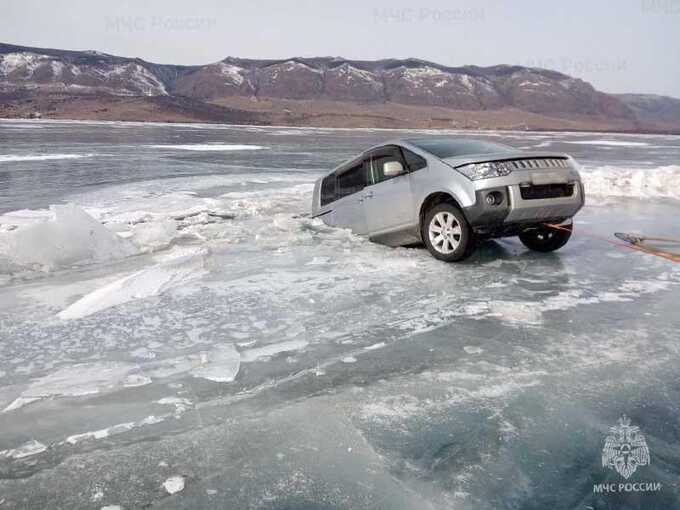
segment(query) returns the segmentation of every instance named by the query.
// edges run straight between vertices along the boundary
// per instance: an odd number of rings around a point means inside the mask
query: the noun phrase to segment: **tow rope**
[[[617,232],[613,235],[625,242],[618,242],[602,236],[578,229],[582,234],[595,239],[603,241],[620,248],[630,249],[657,256],[673,262],[680,262],[680,253],[673,253],[650,246],[644,245],[645,241],[654,241],[669,244],[680,244],[680,239],[676,239],[657,237],[649,237]],[[558,230],[562,230],[571,232],[572,228],[565,228],[564,226],[546,223],[544,226]]]

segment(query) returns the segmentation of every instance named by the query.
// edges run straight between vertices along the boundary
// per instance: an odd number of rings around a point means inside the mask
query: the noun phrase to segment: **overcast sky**
[[[603,91],[657,93],[680,97],[680,0],[573,0],[565,2],[530,0],[504,1],[498,0],[458,1],[420,0],[363,1],[283,0],[277,1],[191,0],[107,0],[2,0],[0,7],[0,41],[15,44],[66,49],[90,49],[162,63],[205,64],[230,56],[257,58],[281,58],[295,56],[339,56],[358,59],[374,59],[390,57],[415,57],[449,65],[474,65],[515,64],[552,68],[586,80]]]

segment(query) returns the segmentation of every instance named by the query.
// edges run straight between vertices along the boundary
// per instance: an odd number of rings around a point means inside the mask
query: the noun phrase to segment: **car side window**
[[[323,179],[321,187],[321,199],[320,197],[321,207],[336,200],[336,177],[335,173],[334,173]]]
[[[370,174],[370,184],[376,184],[409,172],[407,168],[399,150],[397,147],[389,147],[391,148],[382,149],[371,155]],[[390,171],[385,169],[390,167],[389,163],[395,163],[395,162],[400,164],[403,168],[402,172],[398,174],[394,174],[390,175]]]
[[[337,176],[336,187],[336,191],[337,199],[361,191],[367,184],[367,174],[365,164],[362,162],[341,173]]]
[[[409,150],[402,147],[401,150],[403,154],[404,158],[409,169],[409,171],[413,172],[421,169],[426,167],[427,163],[425,159]]]

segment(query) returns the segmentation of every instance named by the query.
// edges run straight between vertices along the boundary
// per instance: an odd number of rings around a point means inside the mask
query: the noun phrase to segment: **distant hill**
[[[372,61],[349,60],[339,57],[293,58],[281,60],[255,60],[230,57],[212,64],[193,66],[164,65],[91,51],[75,51],[35,48],[0,44],[0,117],[25,117],[33,115],[55,118],[167,121],[187,121],[355,127],[567,129],[629,131],[680,131],[679,100],[657,96],[613,95],[597,91],[589,83],[552,70],[505,65],[449,67],[417,59],[391,59]]]
[[[680,99],[664,96],[648,94],[620,94],[615,96],[633,111],[640,124],[641,129],[654,131],[663,130],[678,132],[680,127]]]

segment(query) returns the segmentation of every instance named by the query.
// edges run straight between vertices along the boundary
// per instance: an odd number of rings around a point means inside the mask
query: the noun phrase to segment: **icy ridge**
[[[584,169],[581,173],[584,183],[587,196],[592,195],[602,197],[662,198],[680,199],[680,165],[673,165],[650,168],[634,168],[620,167],[608,165]]]

